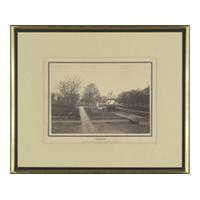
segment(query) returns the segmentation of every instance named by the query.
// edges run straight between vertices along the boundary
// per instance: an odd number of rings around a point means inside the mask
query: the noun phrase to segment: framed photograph
[[[20,26],[12,25],[11,30],[11,173],[189,173],[189,25],[166,26],[37,26],[26,25]]]

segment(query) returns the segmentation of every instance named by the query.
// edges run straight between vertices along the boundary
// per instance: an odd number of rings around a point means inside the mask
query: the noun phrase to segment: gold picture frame
[[[189,154],[190,154],[189,147],[189,112],[190,114],[189,99],[190,92],[189,85],[190,80],[189,69],[189,62],[190,57],[189,52],[190,38],[189,33],[191,28],[187,25],[152,25],[148,26],[142,25],[132,26],[113,26],[107,25],[93,26],[83,25],[79,26],[47,25],[12,25],[11,28],[11,78],[11,131],[11,151],[10,170],[12,174],[21,173],[91,173],[98,173],[121,174],[144,173],[157,174],[161,173],[172,174],[181,173],[186,174],[190,173],[190,169],[189,165],[190,161]],[[19,34],[24,33],[59,33],[78,33],[82,34],[89,33],[131,33],[143,34],[162,33],[177,33],[181,35],[181,60],[179,60],[182,64],[181,72],[180,76],[182,80],[181,85],[181,94],[182,100],[180,104],[182,104],[180,113],[181,119],[181,139],[178,143],[181,143],[181,166],[175,167],[170,167],[168,166],[164,167],[156,166],[152,167],[140,166],[131,166],[126,167],[122,166],[108,166],[104,167],[100,166],[66,166],[68,167],[52,165],[48,166],[37,165],[31,166],[27,164],[27,166],[19,166],[19,157],[22,161],[23,156],[19,154],[19,148],[24,148],[20,145],[26,144],[23,142],[19,143],[19,112],[22,107],[19,107],[19,84],[19,76],[22,75],[22,70],[19,72],[19,60],[24,57],[20,55],[19,43]],[[157,64],[157,68],[159,68],[159,64]],[[108,144],[112,146],[112,143]]]

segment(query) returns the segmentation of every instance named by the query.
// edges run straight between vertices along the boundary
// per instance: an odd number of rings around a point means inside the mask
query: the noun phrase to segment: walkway
[[[93,125],[83,106],[80,106],[79,109],[81,120],[81,124],[82,132],[85,133],[92,133],[97,132],[97,131]]]

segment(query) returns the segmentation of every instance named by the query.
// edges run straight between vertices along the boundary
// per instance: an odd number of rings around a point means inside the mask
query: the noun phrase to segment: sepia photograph
[[[143,136],[152,134],[151,129],[151,92],[152,62],[110,62],[106,63],[98,62],[50,62],[48,67],[49,75],[49,125],[49,129],[50,135],[58,136],[60,134],[64,135],[73,134],[104,134],[108,135],[122,134],[139,135]]]

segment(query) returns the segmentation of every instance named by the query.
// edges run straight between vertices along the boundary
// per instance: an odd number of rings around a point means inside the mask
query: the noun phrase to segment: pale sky
[[[51,66],[51,81],[51,89],[53,92],[57,92],[57,83],[62,80],[69,78],[73,78],[76,77],[80,79],[82,83],[81,84],[81,88],[80,93],[82,93],[87,85],[93,82],[97,87],[102,95],[106,96],[111,90],[115,96],[116,96],[123,91],[126,91],[134,89],[143,89],[148,86],[151,82],[151,65],[148,63],[106,63],[64,63],[52,63]]]

